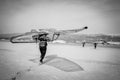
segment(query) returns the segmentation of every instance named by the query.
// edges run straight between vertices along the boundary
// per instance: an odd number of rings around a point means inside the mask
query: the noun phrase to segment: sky
[[[38,29],[45,28],[43,29],[50,28],[54,28],[60,30],[65,30],[70,29],[81,28],[85,26],[88,26],[88,30],[85,30],[79,33],[92,34],[96,34],[100,33],[105,34],[120,34],[120,0],[0,0],[0,34],[7,33],[20,33],[29,31],[32,29]]]

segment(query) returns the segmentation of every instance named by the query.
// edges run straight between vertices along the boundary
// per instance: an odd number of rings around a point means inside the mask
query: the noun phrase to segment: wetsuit
[[[46,53],[47,47],[47,42],[48,40],[46,36],[42,37],[44,36],[42,36],[37,39],[40,41],[39,44],[39,49],[41,54],[40,59],[41,64],[42,63]]]

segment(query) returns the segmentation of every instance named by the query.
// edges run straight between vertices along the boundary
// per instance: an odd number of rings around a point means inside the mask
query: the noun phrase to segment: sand
[[[93,48],[93,46],[85,47],[84,48],[80,46],[74,45],[52,44],[48,44],[48,48],[47,52],[46,57],[44,60],[44,64],[39,64],[39,58],[40,54],[38,49],[38,45],[37,45],[34,43],[29,43],[13,44],[9,42],[0,42],[0,80],[68,80],[66,79],[71,80],[120,80],[120,50],[115,48],[105,48],[99,47],[96,49]]]

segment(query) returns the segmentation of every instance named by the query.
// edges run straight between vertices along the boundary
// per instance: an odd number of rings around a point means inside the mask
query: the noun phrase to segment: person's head
[[[47,33],[43,33],[38,35],[40,36],[38,37],[45,37],[49,34]]]
[[[46,37],[48,35],[42,35],[42,37]]]

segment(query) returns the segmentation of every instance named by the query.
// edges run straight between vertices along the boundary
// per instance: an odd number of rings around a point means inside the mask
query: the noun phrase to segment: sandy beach
[[[44,60],[45,63],[43,64],[39,64],[39,56],[40,54],[38,49],[38,45],[34,43],[27,43],[17,44],[13,44],[9,42],[0,42],[0,80],[68,80],[66,79],[71,80],[120,80],[120,49],[116,48],[109,48],[101,47],[97,47],[97,49],[94,49],[93,46],[87,46],[83,48],[83,47],[78,45],[52,44],[53,43],[48,44],[47,52],[46,56]]]

